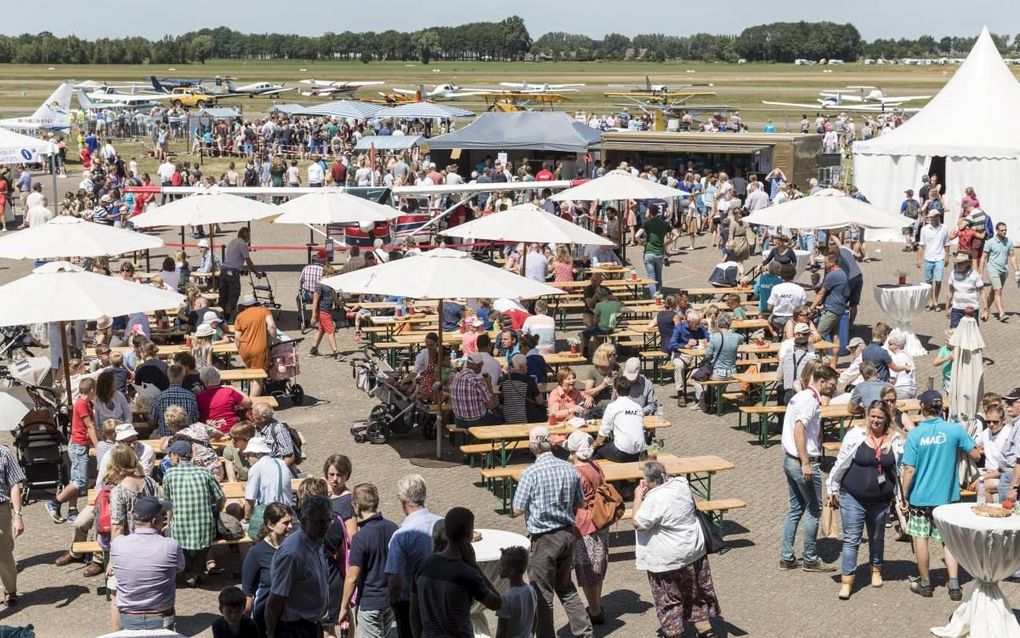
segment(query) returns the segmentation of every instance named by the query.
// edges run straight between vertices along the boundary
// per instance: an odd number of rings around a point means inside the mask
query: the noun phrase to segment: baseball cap
[[[249,440],[244,449],[244,454],[264,454],[266,455],[271,454],[271,450],[265,438],[260,436],[256,436]]]
[[[1002,397],[1003,401],[1009,403],[1015,402],[1020,399],[1020,387],[1016,387],[1008,394]]]
[[[209,248],[209,243],[208,239],[203,238],[198,241],[196,245],[200,248]]]
[[[138,432],[131,423],[119,423],[115,429],[115,440],[119,442],[134,437],[138,437],[140,436]]]
[[[167,450],[167,453],[175,454],[184,458],[191,458],[192,454],[192,444],[186,441],[177,441],[170,446]]]
[[[928,212],[926,217],[934,217],[939,215],[940,211],[932,209],[931,208]]]
[[[918,398],[921,405],[925,407],[940,409],[943,407],[943,400],[941,395],[938,391],[930,390],[922,393]]]
[[[548,442],[550,437],[550,431],[547,426],[541,425],[532,428],[529,432],[529,443],[535,443]]]
[[[801,323],[795,326],[794,331],[795,334],[807,334],[811,332],[811,328],[809,324]]]
[[[631,381],[636,380],[640,373],[640,359],[636,357],[631,357],[625,362],[622,374],[627,379]]]
[[[484,362],[484,358],[481,352],[473,352],[467,355],[467,359],[468,363],[472,364],[476,364],[480,365]]]
[[[166,512],[170,510],[170,503],[162,501],[153,496],[141,496],[134,501],[132,512],[134,520],[139,521],[151,521]]]
[[[328,253],[324,250],[321,249],[316,252],[315,257],[318,261],[324,262],[328,260]]]
[[[847,347],[851,349],[865,344],[864,340],[859,337],[855,337],[850,339],[847,345]]]

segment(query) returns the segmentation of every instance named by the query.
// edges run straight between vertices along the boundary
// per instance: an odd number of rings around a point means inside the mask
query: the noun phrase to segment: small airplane
[[[241,85],[236,85],[232,79],[227,79],[226,84],[230,95],[247,95],[248,97],[277,95],[287,91],[293,90],[293,87],[285,87],[281,84],[275,84],[268,82],[258,82]]]
[[[383,81],[367,81],[359,82],[337,81],[324,81],[312,79],[301,80],[300,83],[309,87],[307,90],[302,90],[301,94],[305,96],[328,96],[333,97],[337,96],[352,95],[360,88],[368,86],[383,85]]]
[[[491,89],[475,88],[463,88],[453,84],[441,84],[435,86],[431,91],[425,91],[423,85],[416,89],[411,89],[393,88],[393,93],[406,96],[420,96],[419,100],[438,99],[456,99],[464,97],[478,96],[484,94],[493,92]]]
[[[186,87],[195,87],[200,86],[207,80],[197,79],[187,79],[149,76],[149,80],[154,90],[159,93],[170,93],[173,88]]]
[[[70,106],[72,91],[72,85],[68,83],[62,83],[42,104],[31,116],[0,120],[0,127],[26,133],[35,133],[41,130],[58,131],[68,131],[70,127]]]
[[[575,92],[580,88],[587,86],[583,83],[563,84],[531,84],[527,82],[518,83],[510,82],[502,82],[498,84],[500,86],[516,90],[522,93],[544,93],[567,92]]]
[[[84,90],[78,90],[77,95],[79,105],[86,110],[116,109],[129,108],[145,109],[160,105],[160,99],[165,99],[166,95],[144,94],[127,94],[108,91],[96,91],[88,92]]]
[[[673,94],[686,94],[691,89],[698,87],[714,87],[713,83],[699,83],[697,84],[687,83],[671,86],[663,84],[652,84],[649,76],[646,76],[646,81],[644,85],[623,85],[611,84],[606,86],[612,89],[621,89],[624,93],[606,93],[605,96],[642,95],[646,95],[667,96]],[[688,91],[677,91],[683,88]]]
[[[916,96],[889,96],[880,88],[869,86],[848,86],[846,90],[822,91],[818,94],[824,98],[835,98],[842,103],[877,104],[891,106],[898,106],[911,101],[931,99],[932,95]]]
[[[553,104],[569,101],[567,96],[557,93],[550,93],[544,92],[540,93],[516,91],[495,91],[488,93],[480,93],[479,96],[485,100],[487,106],[486,110],[500,112],[511,112],[552,109]]]

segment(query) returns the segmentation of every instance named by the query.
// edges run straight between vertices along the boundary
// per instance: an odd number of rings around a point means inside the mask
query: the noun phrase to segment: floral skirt
[[[599,530],[592,534],[582,537],[575,543],[574,548],[573,564],[575,569],[577,584],[582,587],[595,587],[602,583],[606,574],[608,563],[608,545],[609,537],[608,530]]]
[[[668,636],[677,636],[683,634],[685,623],[705,621],[721,614],[714,587],[707,557],[703,557],[691,564],[675,570],[659,573],[647,572],[658,619],[664,634]]]

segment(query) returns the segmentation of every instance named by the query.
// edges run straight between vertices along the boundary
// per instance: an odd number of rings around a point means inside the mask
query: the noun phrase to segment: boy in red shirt
[[[95,420],[94,400],[96,396],[95,379],[85,378],[78,383],[79,395],[73,405],[70,439],[68,446],[68,453],[71,467],[69,483],[54,499],[45,503],[45,508],[55,523],[62,523],[68,520],[72,521],[78,516],[77,501],[79,494],[84,493],[87,486],[87,472],[89,456],[94,454],[94,450],[99,441]],[[61,507],[63,502],[69,502],[69,513],[66,519],[61,516]]]

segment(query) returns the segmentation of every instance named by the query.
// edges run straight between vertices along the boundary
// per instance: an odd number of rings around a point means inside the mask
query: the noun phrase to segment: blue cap
[[[191,458],[192,454],[192,444],[186,441],[177,441],[167,448],[167,453],[175,454],[184,458]]]
[[[943,407],[943,399],[940,393],[934,390],[929,390],[922,393],[918,398],[919,401],[922,407],[926,407],[940,409]]]
[[[135,520],[140,521],[151,521],[170,509],[170,504],[160,500],[153,496],[142,496],[135,500],[132,513]]]

